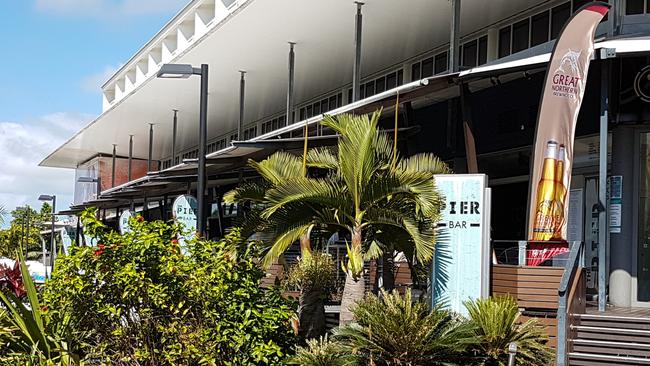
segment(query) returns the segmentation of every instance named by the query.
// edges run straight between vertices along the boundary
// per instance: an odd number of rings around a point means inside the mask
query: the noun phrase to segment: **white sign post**
[[[438,225],[438,242],[436,254],[433,264],[432,287],[432,306],[441,305],[456,313],[467,315],[463,302],[489,296],[490,248],[490,191],[487,187],[487,176],[480,174],[466,174],[464,175],[435,175],[435,181],[439,192],[444,196],[445,207],[442,211],[442,218]]]
[[[179,243],[184,253],[185,251],[185,243],[196,236],[198,202],[192,195],[181,195],[174,200],[172,207],[174,221],[182,224],[183,228],[185,231],[179,238]]]
[[[131,210],[126,210],[121,213],[121,214],[119,218],[119,225],[120,233],[123,235],[131,231],[131,227],[130,226],[129,221],[132,216],[132,214]]]

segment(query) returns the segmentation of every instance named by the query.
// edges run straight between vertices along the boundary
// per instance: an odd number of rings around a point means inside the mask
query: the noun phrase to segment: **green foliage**
[[[441,309],[429,310],[427,305],[421,302],[413,302],[410,289],[403,298],[396,290],[391,293],[382,292],[382,299],[370,294],[352,310],[357,321],[334,330],[335,337],[366,364],[385,365],[410,365],[414,366],[437,365],[452,363],[464,359],[465,341],[468,334],[468,326],[460,319]]]
[[[16,251],[22,250],[26,255],[27,259],[31,260],[40,258],[42,255],[41,231],[44,223],[50,222],[51,218],[51,206],[45,201],[41,208],[40,212],[28,206],[17,208],[11,212],[11,221],[9,227],[0,231],[0,256],[4,256],[9,257],[14,256]],[[6,212],[0,210],[0,225],[2,225]]]
[[[291,358],[287,364],[291,365],[312,366],[353,366],[357,365],[357,359],[351,354],[347,348],[335,341],[332,341],[327,335],[318,339],[308,340],[306,347],[299,347],[296,352],[296,355]]]
[[[293,287],[297,287],[304,291],[322,291],[324,296],[328,298],[335,290],[336,273],[333,260],[331,256],[325,253],[319,252],[314,252],[307,256],[300,258],[295,265],[290,268],[285,281],[287,286]]]
[[[508,346],[512,341],[518,345],[516,361],[516,365],[537,365],[541,366],[550,364],[553,355],[546,343],[548,339],[542,328],[538,325],[536,320],[530,320],[522,324],[518,324],[519,312],[517,302],[510,297],[493,297],[465,302],[470,318],[470,323],[472,327],[470,352],[474,354],[476,362],[482,365],[507,365],[508,357]]]
[[[220,242],[198,241],[188,244],[189,255],[183,255],[175,238],[181,227],[159,221],[147,222],[137,215],[131,222],[132,231],[123,235],[111,231],[95,218],[94,212],[88,211],[83,214],[85,231],[97,238],[98,247],[73,247],[69,256],[59,258],[51,280],[47,284],[44,295],[46,303],[59,314],[68,314],[73,317],[78,329],[88,333],[79,341],[85,344],[83,350],[88,362],[116,365],[279,365],[296,343],[289,321],[294,315],[293,303],[282,298],[278,290],[264,290],[260,286],[264,274],[256,265],[254,244],[242,245],[237,229]]]
[[[28,301],[27,305],[10,292],[6,293],[0,292],[0,342],[3,346],[0,350],[0,364],[51,365],[57,365],[66,366],[83,364],[75,353],[71,351],[69,322],[65,321],[57,325],[53,323],[39,300],[37,290],[25,264],[23,256],[19,252],[20,268]]]

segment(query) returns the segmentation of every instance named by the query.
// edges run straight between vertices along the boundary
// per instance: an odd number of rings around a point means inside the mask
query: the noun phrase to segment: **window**
[[[478,65],[482,65],[486,63],[487,61],[487,51],[488,39],[487,35],[480,38],[479,37],[478,44]]]
[[[397,86],[397,82],[396,73],[392,73],[386,76],[386,89],[389,90],[394,88]]]
[[[411,79],[412,81],[419,80],[421,79],[420,66],[420,62],[417,62],[412,65],[411,75]]]
[[[626,10],[625,13],[627,15],[631,15],[640,14],[644,13],[644,0],[627,0],[625,6]]]
[[[380,93],[386,90],[386,86],[384,77],[379,79],[377,79],[376,82],[375,87],[376,93]]]
[[[551,13],[551,39],[557,38],[565,23],[570,17],[570,5],[567,1],[567,3],[552,8]]]
[[[473,40],[464,44],[462,55],[462,66],[467,67],[475,67],[477,63],[478,49],[477,40]]]
[[[366,96],[371,96],[375,94],[375,82],[374,80],[365,84],[365,90]]]
[[[433,76],[434,72],[433,67],[433,58],[428,58],[422,61],[422,71],[421,78],[425,78],[428,77]]]
[[[510,50],[511,26],[507,26],[499,30],[498,47],[498,54],[499,58],[501,58],[510,55],[511,51]]]
[[[574,12],[584,5],[592,1],[593,0],[573,0],[573,10]]]
[[[253,127],[247,129],[243,131],[244,140],[248,140],[253,138],[256,137],[257,133],[257,126],[253,126]]]
[[[439,74],[444,72],[448,70],[448,55],[446,51],[442,53],[435,56],[434,67],[434,72],[435,74]]]
[[[535,46],[547,42],[549,39],[549,12],[545,11],[532,17],[531,28],[531,46]]]
[[[525,20],[515,23],[512,28],[512,53],[516,53],[529,48],[529,19],[525,19]]]

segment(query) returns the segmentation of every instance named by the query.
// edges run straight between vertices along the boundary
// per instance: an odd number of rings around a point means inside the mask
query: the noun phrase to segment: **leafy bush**
[[[299,311],[300,321],[299,334],[302,339],[307,339],[318,338],[324,335],[326,331],[325,310],[325,303],[331,296],[335,289],[336,274],[334,262],[329,254],[318,252],[313,252],[301,257],[295,265],[291,267],[288,273],[285,285],[291,287],[298,287],[300,290],[300,303]]]
[[[293,303],[282,298],[278,290],[265,290],[259,287],[264,273],[256,266],[254,244],[243,245],[236,230],[220,242],[198,241],[188,244],[190,256],[182,254],[176,237],[181,228],[160,221],[146,222],[140,217],[131,220],[132,232],[123,235],[110,231],[95,219],[94,212],[85,212],[84,227],[99,243],[97,247],[73,247],[69,256],[59,258],[51,280],[47,284],[44,294],[46,305],[58,311],[51,316],[60,319],[62,313],[72,316],[80,331],[89,332],[80,342],[87,344],[83,349],[88,362],[115,365],[259,365],[281,363],[296,341],[289,321],[294,315]]]
[[[352,310],[357,322],[339,328],[334,331],[335,337],[360,359],[369,364],[382,365],[440,365],[452,363],[462,359],[465,349],[463,341],[467,338],[468,332],[467,326],[460,319],[441,309],[429,310],[427,305],[421,302],[413,302],[410,290],[402,298],[396,290],[391,293],[382,292],[382,299],[370,294]]]
[[[472,328],[470,351],[473,355],[476,362],[483,365],[507,365],[508,357],[508,347],[511,342],[516,342],[517,347],[516,365],[537,365],[541,366],[550,364],[553,355],[546,343],[548,339],[541,326],[538,325],[536,320],[530,320],[520,325],[518,321],[520,315],[516,301],[510,297],[493,297],[465,302],[470,317],[469,322]]]
[[[45,365],[52,366],[57,365],[66,366],[83,364],[73,349],[73,345],[70,341],[71,335],[70,319],[66,317],[60,324],[53,323],[50,317],[45,315],[35,286],[24,263],[23,257],[20,253],[19,272],[24,281],[24,294],[28,303],[26,304],[12,292],[4,293],[0,290],[0,365]]]
[[[291,358],[288,363],[290,365],[313,366],[353,366],[357,365],[355,357],[343,346],[337,342],[330,339],[326,336],[319,339],[307,340],[307,347],[299,347],[296,352],[296,355]]]

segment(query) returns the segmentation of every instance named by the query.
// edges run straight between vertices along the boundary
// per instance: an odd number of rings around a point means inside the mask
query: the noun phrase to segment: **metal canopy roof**
[[[348,0],[247,0],[242,8],[186,50],[170,60],[174,63],[205,64],[210,65],[208,135],[214,138],[236,129],[239,108],[238,101],[239,70],[247,70],[246,107],[245,120],[248,124],[284,111],[286,103],[286,91],[288,41],[296,42],[295,100],[297,105],[332,91],[341,91],[341,87],[351,83],[353,58],[354,3]],[[99,153],[110,154],[115,143],[120,156],[127,156],[129,134],[134,135],[134,157],[145,159],[148,153],[148,123],[154,123],[154,160],[169,157],[171,150],[172,109],[179,109],[178,152],[196,147],[198,135],[198,99],[199,81],[197,77],[184,80],[166,80],[150,77],[42,161],[41,166],[73,168]],[[403,62],[448,43],[450,8],[449,0],[369,0],[362,10],[364,15],[362,76],[371,76],[391,66],[401,67]],[[537,0],[490,0],[490,6],[484,6],[484,0],[467,0],[463,2],[461,33],[466,34],[479,30],[538,4]]]

